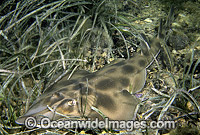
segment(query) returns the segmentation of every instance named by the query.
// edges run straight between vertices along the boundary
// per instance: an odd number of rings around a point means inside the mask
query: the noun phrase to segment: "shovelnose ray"
[[[133,120],[135,110],[136,106],[140,103],[139,99],[135,97],[134,93],[140,91],[144,86],[146,79],[146,68],[151,64],[153,59],[158,53],[160,46],[159,39],[155,38],[151,44],[151,48],[147,48],[143,49],[143,55],[135,53],[132,58],[125,60],[119,60],[108,65],[96,72],[92,73],[85,71],[77,71],[69,81],[64,77],[58,82],[42,94],[33,104],[27,112],[15,121],[19,124],[24,124],[25,119],[30,116],[36,117],[38,121],[43,117],[48,117],[52,120],[57,120],[61,118],[75,119],[85,119],[89,118],[94,119],[96,118],[103,119],[102,115],[109,118],[111,120]]]

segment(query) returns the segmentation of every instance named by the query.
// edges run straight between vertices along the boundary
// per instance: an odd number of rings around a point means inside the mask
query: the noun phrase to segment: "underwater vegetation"
[[[200,1],[183,1],[178,5],[172,1],[124,0],[61,0],[54,1],[50,0],[35,0],[23,1],[12,0],[8,1],[3,1],[0,6],[0,93],[0,134],[43,134],[47,133],[64,134],[86,134],[115,133],[122,134],[127,131],[117,131],[109,129],[102,130],[98,129],[53,129],[43,130],[38,128],[32,129],[28,129],[23,126],[16,123],[16,119],[24,114],[33,102],[36,99],[46,90],[65,76],[69,79],[76,70],[86,70],[92,72],[98,71],[103,67],[110,64],[114,60],[131,58],[135,52],[140,53],[142,49],[140,40],[144,40],[141,33],[145,34],[147,38],[145,41],[149,42],[160,33],[162,33],[161,49],[160,53],[153,64],[147,70],[147,80],[143,91],[139,92],[141,102],[136,116],[136,120],[158,121],[161,120],[174,120],[177,126],[177,129],[138,129],[128,133],[137,134],[141,133],[150,134],[172,134],[188,132],[192,134],[199,134],[200,90],[200,38],[199,31],[200,13],[199,9]],[[160,22],[163,23],[163,29],[159,28]],[[194,131],[188,130],[184,130],[192,127]]]

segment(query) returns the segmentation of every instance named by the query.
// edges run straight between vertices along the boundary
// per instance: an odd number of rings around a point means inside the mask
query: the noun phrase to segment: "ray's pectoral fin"
[[[97,99],[97,103],[95,107],[98,108],[99,111],[103,113],[103,115],[107,117],[111,120],[129,120],[133,119],[134,114],[136,107],[140,101],[140,100],[135,97],[135,96],[130,94],[127,90],[123,90],[119,92],[105,94],[97,93],[98,97]],[[94,117],[98,118],[103,119],[101,115],[98,112],[94,111],[87,117],[96,118]],[[127,111],[124,111],[125,110]]]
[[[131,86],[130,85],[130,90],[133,94],[141,91],[145,84],[146,80],[146,68],[144,68],[144,69],[140,71],[140,72],[135,75],[134,76],[131,80],[132,83],[130,84]]]
[[[120,114],[116,114],[116,118],[112,118],[115,119],[121,118],[123,120],[132,120],[133,118],[136,107],[140,102],[141,101],[137,98],[135,97],[137,96],[131,95],[127,90],[124,90],[120,91],[118,94],[117,92],[115,96],[118,96],[115,98],[115,102],[116,102],[118,107],[117,110],[119,113]],[[124,111],[125,110],[127,111]]]

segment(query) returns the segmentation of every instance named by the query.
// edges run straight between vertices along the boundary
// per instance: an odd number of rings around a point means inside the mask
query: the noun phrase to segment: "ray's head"
[[[16,120],[16,123],[20,124],[24,124],[26,118],[31,117],[35,117],[37,121],[41,120],[41,118],[46,117],[47,117],[51,120],[57,120],[57,119],[65,117],[71,119],[78,117],[82,117],[81,116],[79,104],[79,100],[77,96],[78,95],[77,92],[79,93],[79,91],[75,90],[68,91],[64,88],[58,91],[43,95],[44,96],[39,97],[36,101],[24,115],[20,117]]]

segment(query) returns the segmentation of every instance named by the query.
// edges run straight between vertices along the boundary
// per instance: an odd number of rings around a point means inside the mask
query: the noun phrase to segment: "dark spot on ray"
[[[130,82],[130,80],[129,79],[124,77],[120,77],[118,80],[123,87],[125,87],[129,86]]]
[[[55,92],[54,94],[47,98],[46,98],[44,102],[50,103],[49,106],[51,106],[57,102],[65,98],[64,97],[60,92]]]
[[[81,88],[81,92],[80,90],[81,95],[91,95],[91,94],[93,90],[90,88],[85,87]]]
[[[84,84],[82,83],[77,83],[75,86],[74,85],[72,89],[75,90],[79,90],[83,88],[84,86]]]
[[[133,73],[135,70],[135,68],[131,65],[124,65],[122,68],[122,73],[127,74]]]
[[[146,64],[145,60],[139,60],[138,63],[140,67],[144,67]]]
[[[119,62],[113,65],[116,66],[121,66],[127,63],[124,62],[126,61],[123,61]]]
[[[112,98],[110,96],[103,94],[98,93],[97,104],[97,106],[101,106],[108,110],[112,110],[112,111],[116,110],[116,105]]]
[[[96,88],[102,90],[106,90],[110,88],[114,88],[116,85],[115,81],[113,79],[109,78],[110,79],[105,79],[101,80],[96,84]]]

